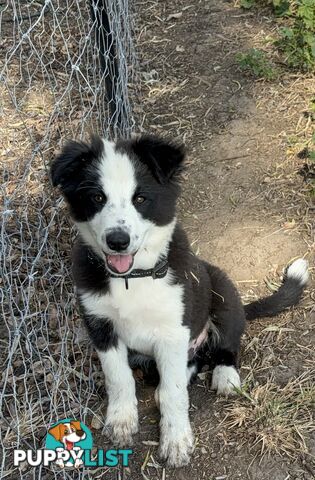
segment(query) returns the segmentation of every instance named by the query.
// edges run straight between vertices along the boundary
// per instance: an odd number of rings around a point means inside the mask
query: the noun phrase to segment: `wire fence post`
[[[126,135],[126,128],[130,111],[127,110],[128,101],[127,97],[127,91],[123,89],[120,81],[119,64],[119,56],[117,46],[117,26],[120,20],[119,3],[112,0],[90,0],[91,4],[91,14],[95,32],[95,37],[97,46],[99,53],[100,65],[105,78],[106,96],[111,117],[109,123],[112,133],[114,137]],[[110,8],[118,8],[117,15],[109,15]],[[124,9],[125,13],[129,11],[129,1],[127,0]],[[127,79],[128,77],[128,65],[126,65],[127,69]]]

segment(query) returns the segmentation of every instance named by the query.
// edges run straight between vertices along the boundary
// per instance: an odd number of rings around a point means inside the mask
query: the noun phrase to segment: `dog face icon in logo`
[[[90,431],[84,424],[79,421],[70,419],[67,419],[59,422],[48,430],[49,435],[47,435],[46,442],[46,448],[52,448],[58,452],[58,457],[56,463],[60,468],[69,467],[73,467],[78,468],[84,464],[84,449],[92,450],[92,436]]]

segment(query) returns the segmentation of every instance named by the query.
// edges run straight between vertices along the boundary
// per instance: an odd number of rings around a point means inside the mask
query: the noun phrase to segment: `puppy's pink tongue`
[[[129,270],[133,263],[133,256],[131,255],[107,255],[107,260],[109,267],[113,267],[118,273],[124,273]]]

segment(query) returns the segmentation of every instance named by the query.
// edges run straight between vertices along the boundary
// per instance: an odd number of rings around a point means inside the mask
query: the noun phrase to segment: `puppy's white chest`
[[[109,318],[113,323],[115,331],[128,347],[147,354],[152,354],[155,344],[161,340],[171,340],[177,336],[182,328],[182,320],[184,312],[183,293],[183,287],[179,285],[171,285],[169,273],[165,278],[154,280],[150,277],[133,279],[129,280],[129,287],[127,291],[124,279],[111,279],[110,292],[103,296],[84,294],[83,301],[89,312],[95,315]]]

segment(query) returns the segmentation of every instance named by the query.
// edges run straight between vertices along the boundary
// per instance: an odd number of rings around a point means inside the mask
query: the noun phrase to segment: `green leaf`
[[[241,8],[248,9],[250,9],[255,5],[256,1],[257,0],[240,0],[240,4]]]
[[[255,76],[259,78],[265,78],[269,80],[273,80],[277,76],[277,72],[273,65],[268,60],[264,51],[258,49],[252,48],[245,53],[241,53],[237,54],[236,59],[239,64],[240,68]]]
[[[285,0],[281,0],[277,2],[273,2],[275,14],[278,16],[289,16],[291,15],[290,6],[290,2]]]
[[[292,39],[294,36],[294,31],[290,28],[286,27],[282,27],[280,30],[280,34],[285,37],[289,39]]]

